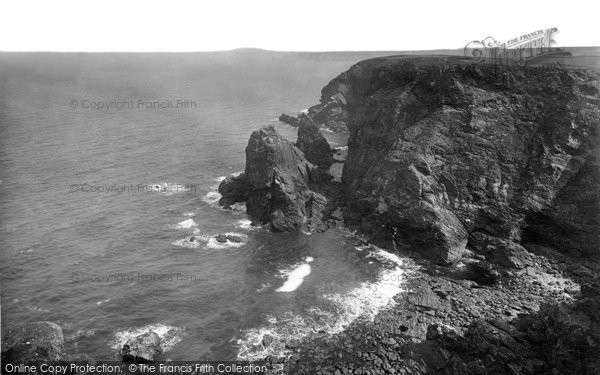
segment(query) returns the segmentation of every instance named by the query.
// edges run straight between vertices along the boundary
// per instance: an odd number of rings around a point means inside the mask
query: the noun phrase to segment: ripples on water
[[[372,246],[358,251],[353,235],[336,229],[322,234],[273,234],[263,228],[252,226],[241,204],[228,211],[218,207],[218,185],[224,176],[244,169],[244,150],[251,130],[274,123],[286,138],[295,140],[295,130],[273,120],[282,112],[296,112],[317,102],[322,85],[359,58],[334,59],[210,56],[199,55],[149,56],[59,54],[47,57],[0,55],[0,83],[3,96],[0,102],[0,220],[2,291],[2,330],[24,321],[51,320],[63,326],[69,353],[82,359],[112,359],[125,339],[152,330],[161,335],[166,359],[211,359],[256,358],[269,354],[285,354],[285,341],[338,332],[357,319],[370,319],[402,290],[403,261]],[[199,105],[193,110],[144,110],[98,111],[69,108],[69,99],[95,100],[146,99],[192,99]],[[81,184],[92,186],[129,186],[128,190],[96,192],[73,191],[70,186]],[[345,136],[327,133],[333,146],[345,146]],[[217,242],[218,233],[238,236],[242,242]],[[270,346],[261,345],[266,333],[274,339]]]

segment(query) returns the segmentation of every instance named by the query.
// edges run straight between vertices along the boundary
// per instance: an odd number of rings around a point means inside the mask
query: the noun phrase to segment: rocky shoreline
[[[282,120],[298,127],[308,119],[322,129],[341,123],[351,132],[341,182],[334,183],[308,172],[306,182],[328,202],[319,207],[321,224],[344,225],[366,237],[369,242],[412,259],[420,265],[393,306],[371,322],[357,322],[341,334],[292,347],[294,353],[288,358],[267,360],[285,362],[289,373],[429,374],[600,374],[600,286],[599,279],[600,217],[600,80],[598,74],[590,71],[508,67],[480,64],[458,57],[393,57],[362,61],[330,82],[322,91],[321,103],[299,116]],[[315,213],[294,219],[298,222],[310,222]],[[278,171],[277,155],[267,170]],[[303,143],[300,130],[296,145]],[[263,216],[262,223],[274,222]]]
[[[286,373],[313,374],[599,374],[600,370],[600,75],[589,71],[482,65],[462,57],[382,57],[360,62],[323,87],[320,103],[298,116],[282,116],[282,120],[298,128],[298,138],[294,143],[282,137],[273,126],[252,132],[246,150],[246,165],[243,174],[226,178],[219,187],[221,205],[226,208],[243,201],[253,224],[265,225],[273,231],[324,231],[339,225],[357,232],[366,241],[414,261],[415,265],[394,304],[370,321],[357,321],[333,337],[322,336],[305,343],[288,343],[289,357],[264,359],[268,363],[284,363]],[[154,336],[148,335],[128,344],[124,359],[150,361],[161,352]],[[321,132],[321,128],[350,132],[347,150],[332,150]],[[30,355],[30,348],[18,346],[18,333],[5,339],[2,360]],[[61,353],[53,345],[60,340],[52,334],[47,353]],[[344,165],[341,178],[332,175],[333,166]],[[222,234],[220,241],[236,241]]]
[[[469,279],[463,270],[452,276],[448,270],[423,260],[405,287],[407,291],[397,296],[395,305],[379,314],[373,322],[358,322],[334,337],[314,341],[303,345],[285,362],[289,373],[310,374],[584,374],[594,374],[600,369],[598,318],[600,310],[600,290],[590,285],[597,284],[600,267],[554,254],[542,253],[530,265],[498,283],[487,285]]]

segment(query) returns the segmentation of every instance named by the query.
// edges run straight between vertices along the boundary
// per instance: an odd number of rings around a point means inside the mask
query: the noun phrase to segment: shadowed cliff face
[[[377,239],[411,247],[437,262],[449,262],[458,259],[472,236],[477,233],[508,244],[527,241],[544,242],[560,246],[561,251],[597,256],[600,242],[598,213],[600,209],[599,169],[600,83],[598,76],[592,73],[544,69],[523,69],[471,64],[468,60],[457,58],[396,58],[365,60],[330,82],[323,90],[323,98],[344,97],[350,131],[348,158],[343,171],[343,180],[347,193],[346,221]]]

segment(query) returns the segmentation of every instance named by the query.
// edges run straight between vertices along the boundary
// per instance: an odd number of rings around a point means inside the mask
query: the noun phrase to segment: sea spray
[[[123,345],[130,339],[149,332],[153,331],[159,336],[161,343],[160,345],[163,353],[170,351],[175,345],[181,341],[184,332],[184,328],[171,326],[159,323],[160,324],[155,324],[137,328],[131,328],[115,332],[113,339],[110,344],[111,348],[117,351],[120,351]]]
[[[407,270],[411,267],[407,266],[408,261],[369,244],[365,249],[371,249],[366,258],[374,259],[382,264],[382,268],[376,281],[364,282],[354,289],[346,293],[336,293],[326,294],[321,297],[330,302],[329,306],[307,308],[301,316],[289,311],[278,316],[268,315],[267,319],[268,325],[244,331],[242,339],[238,340],[238,360],[258,360],[268,356],[281,357],[290,356],[290,352],[285,343],[305,340],[324,334],[333,335],[341,332],[351,324],[359,320],[372,321],[379,312],[394,305],[394,296],[403,291]]]
[[[303,282],[305,277],[311,274],[311,268],[310,263],[315,259],[311,257],[306,257],[305,262],[291,270],[287,276],[287,280],[285,282],[280,288],[276,289],[277,292],[291,292],[296,290]]]

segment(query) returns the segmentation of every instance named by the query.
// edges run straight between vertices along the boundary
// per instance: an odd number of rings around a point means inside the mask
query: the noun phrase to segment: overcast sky
[[[598,7],[596,1],[529,1],[525,0],[489,1],[393,1],[389,0],[345,1],[332,0],[274,1],[249,0],[185,1],[138,1],[116,0],[88,1],[51,1],[5,0],[0,6],[0,51],[207,51],[249,47],[289,51],[388,50],[414,50],[463,47],[470,41],[490,36],[503,41],[540,29],[555,27],[561,32],[554,37],[558,46],[600,46]]]

